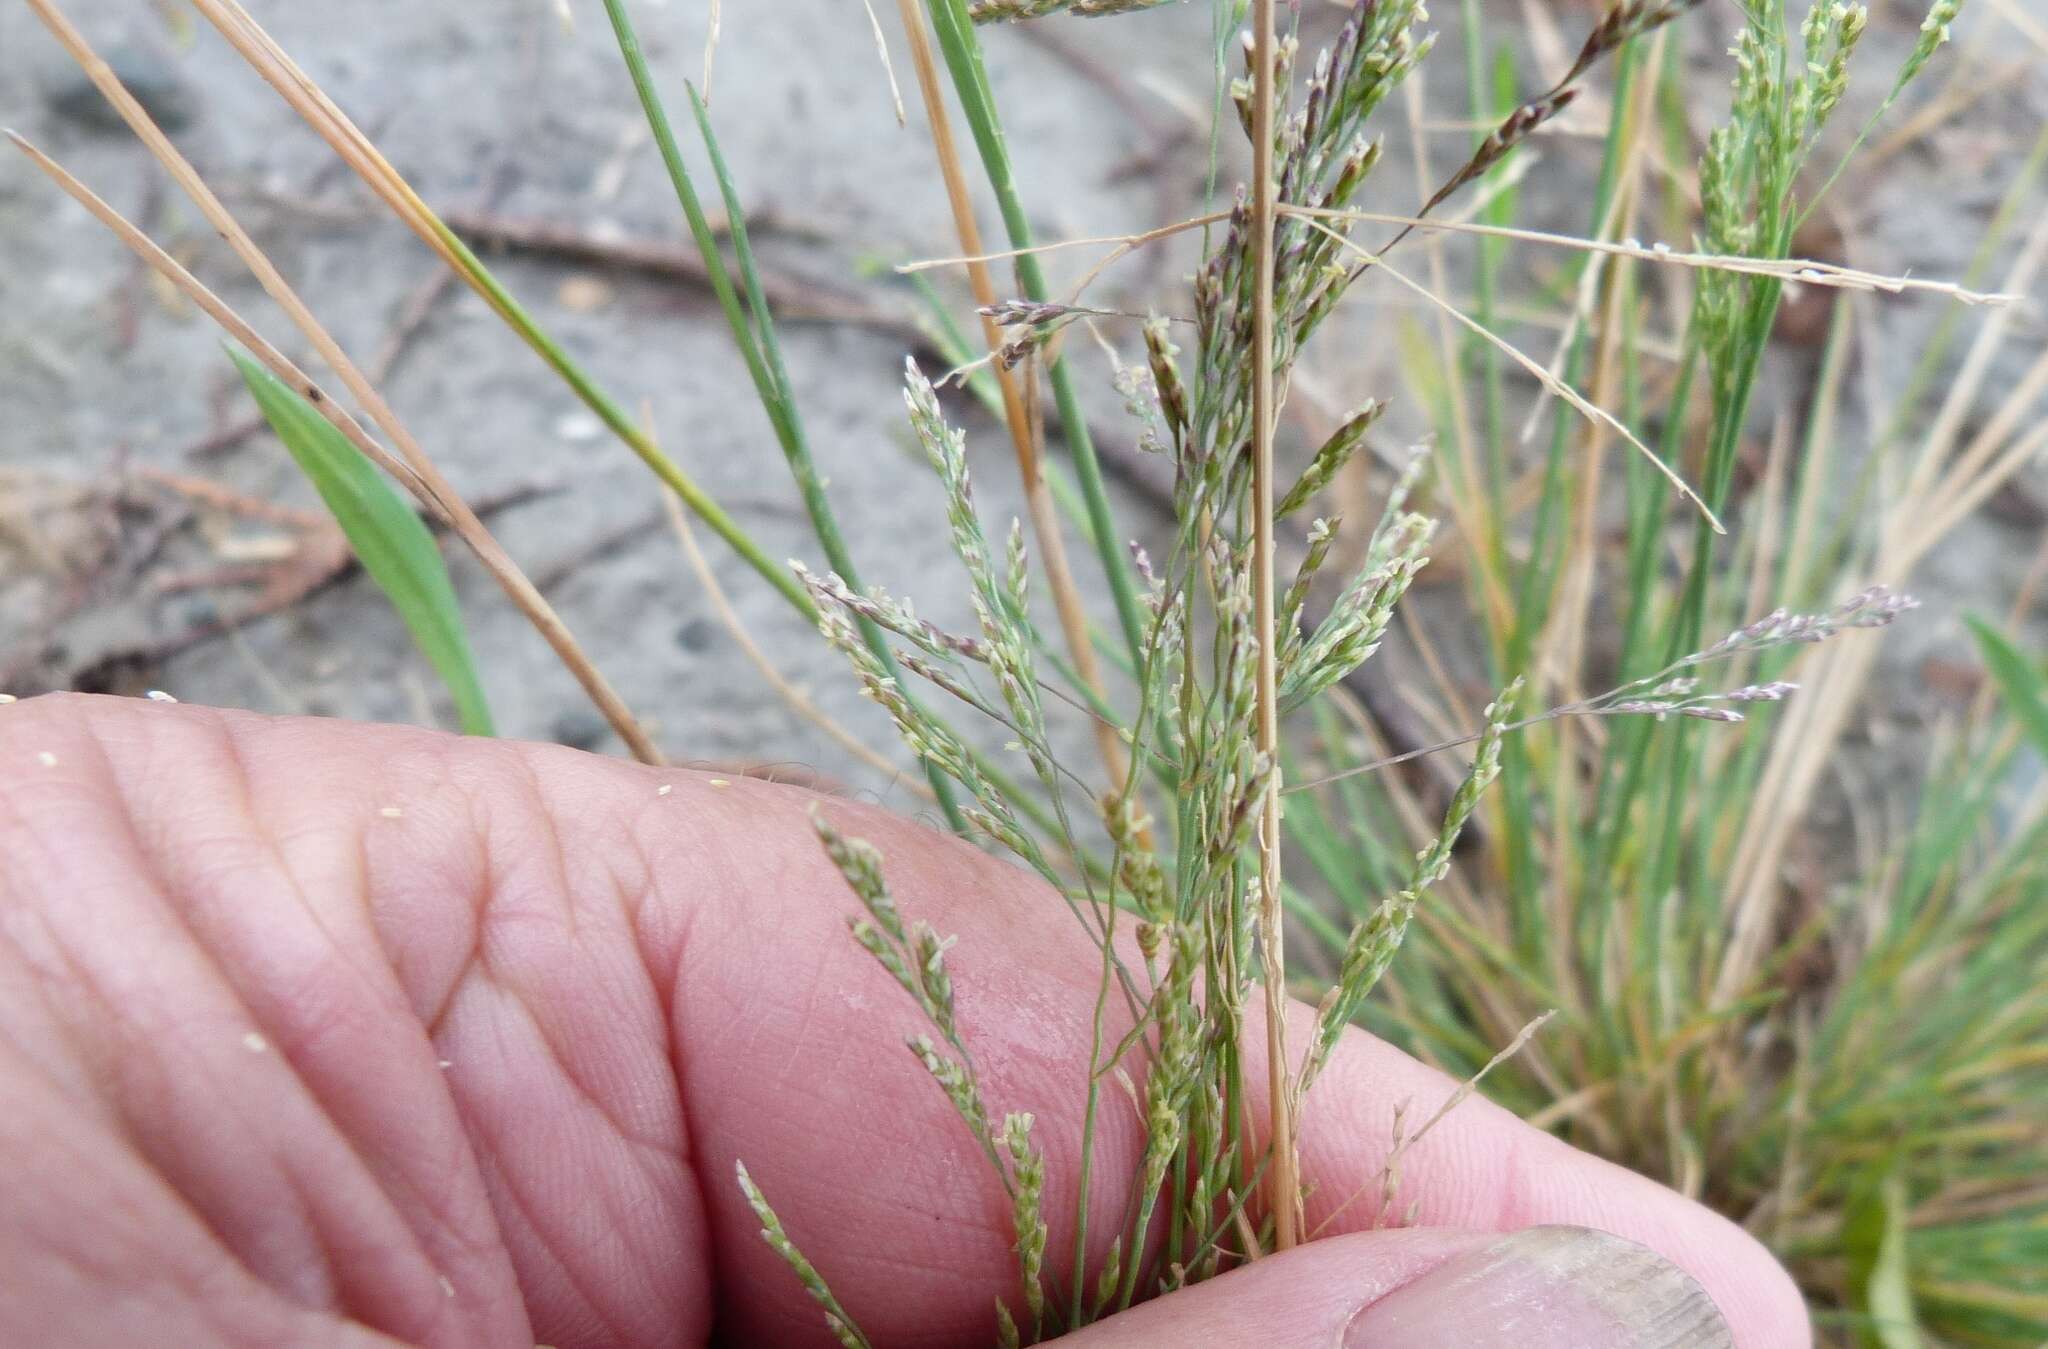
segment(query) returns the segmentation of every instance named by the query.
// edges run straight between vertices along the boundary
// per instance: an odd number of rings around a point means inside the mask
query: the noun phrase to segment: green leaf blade
[[[1910,1201],[1902,1175],[1892,1172],[1862,1189],[1846,1212],[1842,1244],[1849,1260],[1853,1302],[1864,1318],[1857,1328],[1858,1343],[1870,1349],[1924,1349],[1926,1342],[1912,1292],[1907,1233]]]
[[[2039,753],[2048,757],[2048,680],[2009,639],[1981,617],[1969,615],[1965,619],[1977,642],[1981,654],[2009,709]]]
[[[403,619],[417,646],[449,688],[464,733],[491,737],[495,730],[447,567],[427,527],[367,458],[301,396],[242,351],[230,347],[230,355],[263,414],[302,471],[309,477],[361,564]]]

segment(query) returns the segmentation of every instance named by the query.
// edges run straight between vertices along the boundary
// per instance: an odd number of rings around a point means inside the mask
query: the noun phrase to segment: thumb
[[[1326,1239],[1254,1263],[1108,1319],[1060,1342],[1090,1349],[1185,1349],[1190,1344],[1356,1349],[1723,1349],[1733,1343],[1728,1323],[1694,1278],[1644,1246],[1589,1228],[1546,1225],[1505,1235],[1437,1229],[1384,1230]]]

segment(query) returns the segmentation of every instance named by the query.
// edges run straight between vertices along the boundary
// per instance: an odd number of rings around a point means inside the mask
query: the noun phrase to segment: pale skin
[[[0,1343],[71,1345],[552,1346],[830,1343],[815,1310],[759,1235],[732,1176],[740,1159],[876,1345],[990,1343],[993,1299],[1017,1293],[1007,1209],[982,1157],[901,1039],[920,1028],[914,1007],[845,933],[854,901],[810,833],[811,795],[744,778],[648,769],[552,747],[65,695],[0,707],[0,1270]],[[1652,1248],[1698,1279],[1745,1349],[1805,1346],[1807,1323],[1789,1279],[1740,1230],[1659,1186],[1567,1148],[1479,1099],[1461,1106],[1404,1161],[1399,1206],[1429,1231],[1369,1232],[1397,1103],[1425,1117],[1455,1085],[1360,1032],[1349,1034],[1303,1108],[1300,1130],[1310,1246],[1103,1324],[1091,1344],[1255,1343],[1336,1344],[1359,1306],[1501,1232],[1552,1222],[1601,1228]],[[903,910],[959,938],[949,957],[964,1026],[995,1110],[1031,1109],[1050,1162],[1051,1258],[1066,1252],[1097,958],[1069,913],[1017,869],[875,808],[829,799],[821,807],[843,831],[878,845]],[[1094,1229],[1113,1230],[1140,1139],[1129,1101],[1111,1089],[1099,1145]],[[1289,1040],[1308,1043],[1305,1008]]]

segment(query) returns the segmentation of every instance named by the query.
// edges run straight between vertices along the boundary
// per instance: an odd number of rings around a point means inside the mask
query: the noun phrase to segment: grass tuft
[[[974,498],[966,436],[914,360],[905,369],[906,416],[939,484],[974,631],[947,632],[860,577],[815,464],[729,172],[703,99],[687,91],[700,142],[732,227],[730,261],[717,243],[623,0],[605,0],[619,52],[817,545],[812,563],[776,564],[547,333],[235,0],[192,0],[239,52],[676,496],[838,651],[922,766],[949,821],[1042,877],[1093,942],[1099,963],[1081,1142],[1073,1156],[1042,1152],[1026,1103],[989,1100],[956,1017],[946,938],[895,905],[881,856],[818,816],[817,833],[857,903],[849,933],[897,983],[918,1019],[904,1042],[980,1147],[1012,1215],[1021,1297],[995,1306],[997,1343],[1032,1344],[1293,1243],[1301,1197],[1290,1123],[1346,1026],[1364,1023],[1576,1143],[1662,1179],[1747,1224],[1787,1261],[1841,1342],[2033,1344],[2047,1336],[2048,1196],[2037,1172],[2048,1111],[2048,799],[2021,769],[2048,750],[2048,677],[1991,622],[1973,621],[1989,691],[1934,737],[1927,784],[1884,829],[1822,827],[1817,809],[1872,674],[1872,634],[1914,606],[1895,585],[2048,442],[2032,411],[2048,358],[1991,401],[1987,375],[2016,328],[2008,307],[2048,259],[2048,222],[2033,225],[1999,288],[1985,263],[2025,216],[2045,138],[1962,282],[1918,282],[1795,257],[1794,243],[1872,130],[1946,43],[1958,4],[1935,0],[1871,121],[1837,137],[1870,21],[1860,3],[1744,0],[1726,123],[1696,136],[1670,31],[1692,0],[1615,0],[1550,87],[1528,94],[1466,4],[1467,154],[1445,178],[1421,174],[1406,212],[1368,211],[1392,95],[1422,106],[1416,74],[1436,43],[1420,0],[1357,4],[1312,62],[1266,0],[1216,0],[1211,184],[1225,133],[1247,135],[1253,179],[1217,210],[1117,240],[1035,242],[975,25],[1150,8],[1143,0],[900,0],[985,339],[982,360],[942,308],[936,326],[965,381],[1005,418],[1032,518],[990,531]],[[456,695],[466,727],[489,725],[438,555],[371,463],[452,522],[643,758],[660,753],[392,413],[153,123],[129,118],[399,450],[394,457],[159,248],[32,147],[23,150],[258,357],[243,374]],[[1781,417],[1753,485],[1742,480],[1781,303],[1792,284],[1968,304],[1980,322],[1945,384],[1961,320],[1947,321],[1859,456],[1837,446],[1841,387],[1859,327],[1839,308],[1803,424]],[[1307,351],[1351,296],[1382,280],[1433,318],[1435,343],[1391,323],[1407,380],[1398,404],[1435,423],[1434,445],[1370,488],[1393,390],[1334,420],[1284,490],[1280,417]],[[1149,554],[1120,531],[1063,344],[1081,325],[1143,351],[1114,362],[1133,437],[1170,470],[1168,539]],[[1531,144],[1584,114],[1609,63],[1608,124],[1583,239],[1517,225]],[[1172,320],[1086,303],[1088,288],[1121,256],[1199,228],[1204,252]],[[741,1166],[736,1178],[775,1248],[846,1346],[867,1343]],[[929,25],[1008,242],[984,253],[925,25]],[[1382,652],[1398,641],[1433,677],[1407,700],[1431,732],[1409,735],[1369,697]],[[1145,1137],[1136,1175],[1110,1175],[1096,1157],[1105,1082],[1137,1103]],[[1093,548],[1111,634],[1097,632],[1061,544],[1060,497]],[[1432,553],[1462,562],[1464,612],[1423,618],[1407,600]],[[1116,245],[1066,297],[1052,295],[1040,254],[1078,242]],[[1564,274],[1512,298],[1514,248],[1568,249]],[[1066,1170],[1077,1194],[1072,1249],[1049,1251],[1048,1177]],[[1473,758],[1442,795],[1390,768],[1469,745]],[[128,98],[49,0],[29,0],[127,114]],[[1291,990],[1319,1008],[1313,1044],[1286,1047],[1275,1013]],[[1478,252],[1474,303],[1450,297],[1444,251],[1466,238]],[[1436,1120],[1403,1135],[1381,1179],[1377,1219],[1395,1222],[1400,1159]],[[1100,773],[1055,751],[1069,717],[1096,733]],[[1034,563],[1048,582],[1066,651],[1053,650],[1033,617]],[[1562,333],[1547,362],[1509,335],[1532,312]],[[1524,435],[1507,409],[1516,368],[1530,377]],[[1652,212],[1684,249],[1627,237]],[[1013,264],[1018,298],[999,299],[988,267]],[[1228,35],[1251,17],[1239,75]],[[1506,689],[1475,717],[1465,690]],[[1310,517],[1328,496],[1367,509]],[[1419,237],[1426,273],[1398,252]]]

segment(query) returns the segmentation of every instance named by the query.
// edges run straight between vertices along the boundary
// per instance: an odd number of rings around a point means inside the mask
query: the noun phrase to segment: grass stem
[[[1252,362],[1253,548],[1255,623],[1259,643],[1257,676],[1258,750],[1274,766],[1263,797],[1258,843],[1272,1165],[1268,1177],[1268,1201],[1273,1216],[1276,1248],[1283,1251],[1297,1244],[1299,1185],[1286,1028],[1281,812],[1277,657],[1280,638],[1275,609],[1273,438],[1276,418],[1274,369],[1275,177],[1274,165],[1275,43],[1274,0],[1254,0],[1253,191],[1251,258],[1254,270]]]

